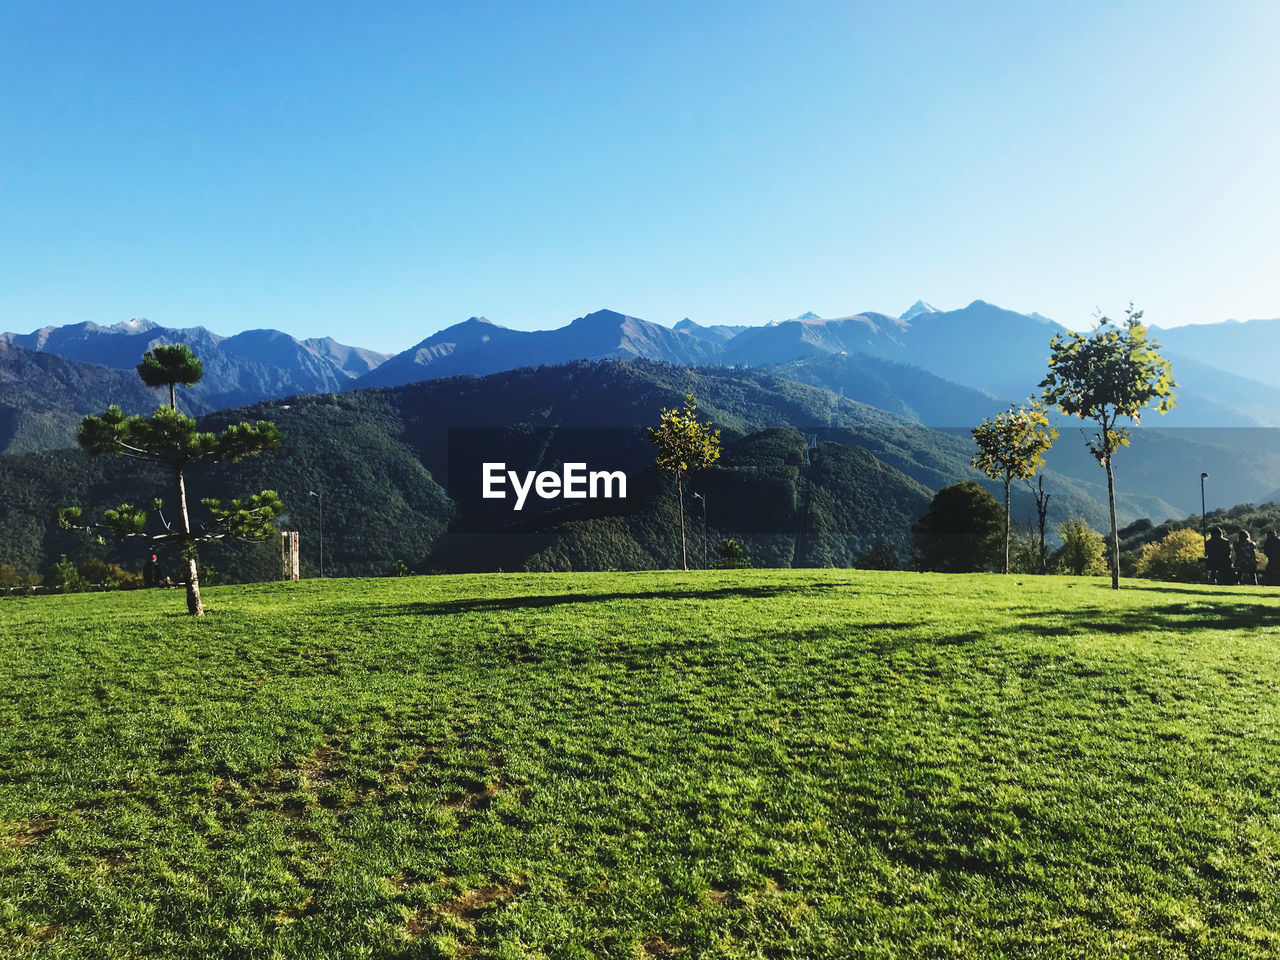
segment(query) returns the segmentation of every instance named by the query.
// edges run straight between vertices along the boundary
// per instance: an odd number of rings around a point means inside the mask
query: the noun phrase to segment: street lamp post
[[[314,491],[310,491],[310,495],[318,499],[319,503],[319,541],[320,545],[319,556],[319,561],[320,577],[324,579],[324,539],[323,516],[323,495]]]
[[[1207,523],[1205,505],[1205,481],[1210,475],[1206,472],[1202,472],[1200,479],[1202,506],[1202,536],[1206,545],[1206,556],[1207,554]]]

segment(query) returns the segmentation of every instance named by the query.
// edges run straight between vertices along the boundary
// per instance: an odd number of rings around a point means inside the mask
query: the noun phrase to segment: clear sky
[[[140,315],[169,326],[203,325],[222,334],[263,326],[395,352],[472,314],[524,329],[556,326],[606,306],[658,322],[758,323],[803,313],[901,312],[919,297],[947,310],[978,298],[1076,325],[1135,300],[1155,325],[1280,316],[1280,3],[1258,2],[663,2],[364,2],[74,3],[4,0],[0,15],[0,329],[20,331],[87,320],[108,324]]]

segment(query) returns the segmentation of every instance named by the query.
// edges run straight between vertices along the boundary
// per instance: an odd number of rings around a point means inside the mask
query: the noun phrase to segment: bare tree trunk
[[[1007,475],[1004,483],[1005,517],[1004,546],[1004,563],[1003,572],[1007,575],[1010,571],[1009,555],[1010,535],[1010,479]]]
[[[1110,520],[1112,585],[1113,589],[1119,590],[1119,554],[1118,533],[1115,502],[1114,481],[1111,459],[1108,455],[1105,463],[1108,491]]]
[[[688,572],[686,540],[685,519],[683,504],[683,487],[682,480],[677,477],[677,485],[679,501],[680,524],[682,557],[682,565],[684,570]]]
[[[1039,536],[1039,559],[1040,571],[1042,575],[1047,573],[1046,527],[1047,519],[1047,504],[1051,495],[1044,494],[1043,487],[1043,476],[1037,478],[1038,482],[1037,487],[1031,488],[1036,501]]]
[[[195,616],[202,616],[204,612],[200,594],[195,550],[194,544],[184,539],[190,532],[190,525],[187,507],[183,474],[180,469],[176,474],[176,489],[178,501],[178,510],[179,530],[184,535],[183,552],[183,560],[186,566],[186,595],[188,614]]]
[[[176,402],[176,386],[174,382],[169,382],[170,402],[171,409],[176,412],[177,411]]]

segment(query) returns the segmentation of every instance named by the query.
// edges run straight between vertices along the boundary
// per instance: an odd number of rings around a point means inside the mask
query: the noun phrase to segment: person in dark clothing
[[[1225,584],[1234,582],[1232,567],[1231,544],[1226,538],[1221,527],[1214,526],[1205,547],[1208,574],[1210,583],[1219,584]]]
[[[1257,562],[1256,545],[1247,530],[1241,530],[1234,543],[1235,561],[1235,566],[1241,584],[1257,585]]]
[[[149,588],[161,586],[162,578],[156,555],[151,555],[149,560],[145,563],[143,572],[144,586]]]
[[[1263,584],[1270,586],[1280,586],[1280,536],[1277,536],[1276,531],[1270,530],[1260,547],[1267,560],[1267,566],[1263,575]]]

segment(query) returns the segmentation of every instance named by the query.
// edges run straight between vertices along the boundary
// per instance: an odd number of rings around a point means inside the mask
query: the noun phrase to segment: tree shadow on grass
[[[1179,633],[1192,631],[1273,629],[1280,626],[1280,608],[1242,601],[1236,602],[1207,604],[1202,601],[1163,604],[1157,606],[1119,611],[1088,608],[1077,610],[1062,610],[1050,616],[1033,616],[1020,618],[1019,624],[1047,637],[1064,636],[1091,632],[1117,635],[1151,632]],[[1216,598],[1222,598],[1222,594],[1212,594]]]
[[[1117,635],[1152,633],[1188,634],[1205,631],[1263,630],[1280,628],[1280,607],[1251,603],[1242,597],[1238,602],[1226,603],[1222,594],[1213,595],[1221,602],[1211,604],[1196,600],[1121,611],[1104,608],[1065,609],[1057,612],[1019,616],[1016,620],[990,626],[979,625],[969,629],[943,628],[927,617],[911,622],[860,622],[853,620],[802,631],[789,631],[797,641],[852,645],[883,655],[924,647],[942,648],[1002,642],[1007,636],[1020,646],[1029,635],[1051,638],[1092,634]]]
[[[943,648],[973,645],[990,639],[992,633],[979,629],[941,633],[932,632],[928,621],[904,621],[862,622],[851,620],[843,623],[803,630],[781,628],[791,639],[805,644],[838,645],[843,648],[853,647],[880,656],[925,647]]]
[[[765,585],[682,590],[662,589],[647,591],[529,595],[510,597],[485,597],[404,604],[389,608],[380,616],[435,615],[537,609],[565,605],[635,600],[642,601],[687,600],[763,599],[791,595],[799,597],[841,588],[844,584],[805,585],[791,586]]]
[[[1247,585],[1213,586],[1202,584],[1186,584],[1170,582],[1141,582],[1125,581],[1122,589],[1154,593],[1166,593],[1178,595],[1192,595],[1212,598],[1237,597],[1254,600],[1261,599],[1280,599],[1280,593],[1273,587]]]

